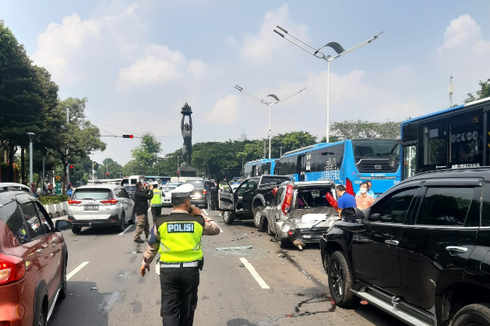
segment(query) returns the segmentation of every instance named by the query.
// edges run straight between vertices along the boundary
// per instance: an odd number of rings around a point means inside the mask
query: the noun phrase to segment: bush
[[[44,196],[39,198],[40,202],[44,205],[55,204],[63,202],[68,200],[70,198],[66,195],[59,195],[55,196]]]

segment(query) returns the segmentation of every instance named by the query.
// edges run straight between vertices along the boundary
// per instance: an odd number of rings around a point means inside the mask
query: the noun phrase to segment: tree
[[[476,90],[476,96],[471,93],[467,93],[468,98],[463,102],[467,103],[478,100],[483,98],[490,97],[490,79],[487,79],[487,81],[479,81],[480,90]]]
[[[110,173],[109,174],[108,178],[110,179],[119,178],[123,170],[123,167],[111,158],[106,158],[103,162],[103,163],[99,168],[96,174],[96,178],[99,179],[103,179],[107,178],[107,177],[106,173]]]
[[[357,120],[358,121],[351,121],[337,122],[333,123],[331,129],[334,135],[338,136],[340,140],[344,139],[365,138],[400,138],[400,129],[401,123],[389,121],[387,122],[373,122]]]
[[[137,163],[152,168],[154,164],[158,161],[158,155],[161,151],[161,143],[157,141],[155,137],[149,133],[144,135],[141,142],[141,145],[137,147],[131,151],[132,156]]]
[[[42,86],[37,71],[28,57],[23,46],[19,44],[17,40],[10,30],[0,20],[0,133],[0,139],[1,147],[8,153],[9,171],[7,179],[13,180],[13,157],[19,146],[23,148],[27,147],[29,141],[26,133],[29,132],[39,133],[42,128],[44,102],[42,95]]]
[[[68,107],[69,113],[69,121],[65,121],[58,132],[55,141],[55,148],[57,156],[61,160],[63,169],[63,193],[65,193],[66,177],[66,169],[69,164],[75,161],[83,159],[96,150],[105,150],[106,144],[100,140],[100,133],[98,127],[94,126],[90,122],[85,120],[84,110],[87,102],[86,98],[80,99],[72,97],[60,102],[56,110],[56,117],[66,117],[66,110]]]

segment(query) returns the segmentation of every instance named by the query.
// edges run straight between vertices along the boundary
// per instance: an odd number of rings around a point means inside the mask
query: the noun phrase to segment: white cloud
[[[444,36],[445,42],[438,48],[438,52],[442,53],[446,50],[456,48],[467,43],[481,38],[481,27],[476,24],[475,20],[471,18],[471,16],[466,14],[461,16],[456,19],[452,20],[450,24],[447,28]]]
[[[274,11],[266,14],[259,32],[256,34],[245,34],[242,48],[240,52],[241,57],[244,62],[250,65],[259,65],[269,62],[272,58],[286,49],[291,49],[292,45],[273,32],[276,26],[281,26],[296,36],[306,41],[309,41],[308,31],[308,27],[304,25],[297,25],[290,21],[289,14],[289,9],[287,4],[286,4]]]
[[[221,123],[232,124],[236,122],[239,118],[240,106],[240,99],[238,95],[227,95],[224,99],[218,100],[210,112],[205,115],[205,122],[214,123]]]
[[[207,66],[202,60],[198,59],[191,59],[189,62],[187,71],[191,73],[196,79],[200,78],[206,74],[208,70]]]

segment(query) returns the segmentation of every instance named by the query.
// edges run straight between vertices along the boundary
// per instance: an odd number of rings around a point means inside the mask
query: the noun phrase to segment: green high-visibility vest
[[[162,206],[162,202],[161,191],[157,189],[153,189],[153,196],[151,200],[151,206],[156,207]]]
[[[184,213],[173,213],[158,217],[156,224],[160,239],[159,251],[160,253],[160,261],[168,263],[190,262],[202,259],[203,255],[201,248],[201,240],[205,222],[203,216],[194,216]]]

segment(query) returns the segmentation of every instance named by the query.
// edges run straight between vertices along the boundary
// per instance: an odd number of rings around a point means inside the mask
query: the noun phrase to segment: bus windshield
[[[377,158],[388,158],[392,149],[396,144],[398,140],[392,139],[353,139],[352,143],[354,154],[355,161],[358,162],[362,159]]]

